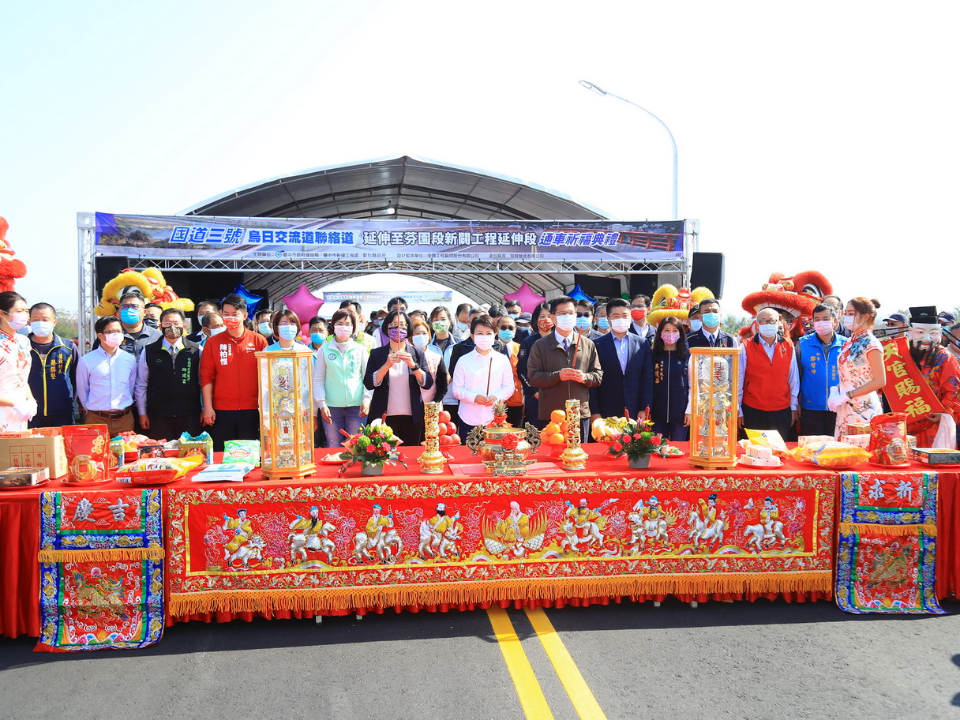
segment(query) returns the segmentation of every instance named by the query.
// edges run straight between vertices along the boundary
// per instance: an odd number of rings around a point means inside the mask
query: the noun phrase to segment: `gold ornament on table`
[[[573,471],[585,470],[588,456],[581,446],[581,413],[579,400],[566,400],[565,405],[565,411],[567,428],[566,433],[566,449],[561,453],[560,458],[563,469]]]
[[[735,348],[690,348],[692,380],[690,462],[692,466],[709,469],[732,468],[737,464],[736,442],[738,409],[737,405],[739,386],[739,350]]]
[[[442,474],[446,460],[444,456],[439,449],[439,418],[442,407],[440,402],[429,402],[424,404],[425,432],[425,449],[418,459],[422,474]]]
[[[312,360],[314,355],[308,351],[257,351],[259,397],[262,475],[269,479],[298,479],[315,474],[314,451],[314,416]]]
[[[523,428],[514,428],[506,421],[507,409],[505,403],[499,402],[494,405],[494,418],[487,426],[475,426],[466,439],[466,444],[474,455],[479,455],[488,472],[496,476],[515,476],[526,475],[528,466],[537,461],[527,458],[539,448],[540,442],[539,431],[530,423]]]

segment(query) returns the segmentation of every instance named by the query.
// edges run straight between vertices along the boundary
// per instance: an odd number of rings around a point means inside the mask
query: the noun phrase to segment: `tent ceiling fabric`
[[[602,220],[607,218],[598,211],[555,192],[529,185],[517,180],[403,155],[403,157],[314,170],[261,182],[226,193],[187,210],[184,214],[243,217],[280,217],[499,220]],[[488,275],[466,272],[462,274],[420,274],[416,276],[450,286],[479,301],[502,301],[502,294],[514,292],[524,280],[540,294],[548,295],[573,285],[573,275],[542,275],[511,273]],[[355,273],[248,273],[243,281],[246,288],[268,290],[272,306],[303,283],[313,289],[365,273],[359,271]],[[387,214],[389,207],[396,212]]]

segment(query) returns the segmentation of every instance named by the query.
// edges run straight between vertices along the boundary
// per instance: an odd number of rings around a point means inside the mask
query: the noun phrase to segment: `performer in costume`
[[[252,524],[247,518],[247,511],[244,507],[237,510],[238,517],[234,518],[224,515],[224,523],[222,527],[224,531],[232,530],[235,534],[231,541],[225,547],[225,559],[235,552],[235,551],[248,542],[252,534]]]
[[[941,346],[942,329],[938,321],[936,306],[910,307],[911,328],[908,335],[911,356],[932,390],[950,417],[941,419],[941,414],[933,413],[913,418],[907,425],[907,433],[916,436],[918,447],[944,447],[945,443],[934,444],[941,422],[949,423],[951,418],[955,423],[960,423],[960,364],[950,352]],[[956,442],[955,428],[951,433],[947,427],[944,436]]]

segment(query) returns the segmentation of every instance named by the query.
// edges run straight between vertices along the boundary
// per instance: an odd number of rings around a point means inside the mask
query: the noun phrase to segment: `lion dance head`
[[[705,287],[695,288],[692,292],[686,288],[678,288],[671,284],[664,284],[657,289],[651,301],[651,307],[647,320],[650,325],[656,328],[664,318],[672,316],[684,323],[689,324],[688,319],[689,313],[692,307],[704,299],[714,296],[712,291]]]
[[[15,253],[11,248],[6,236],[9,225],[5,218],[0,217],[0,292],[11,291],[15,289],[15,280],[23,278],[26,274],[26,265],[21,261],[14,258]]]
[[[142,294],[147,304],[152,303],[158,304],[164,309],[177,308],[188,314],[194,309],[194,304],[189,298],[180,298],[166,282],[159,269],[151,267],[140,272],[129,267],[104,285],[101,301],[94,309],[96,315],[103,317],[117,315],[121,296],[129,289],[136,289]]]
[[[742,302],[742,308],[755,319],[758,312],[767,306],[777,309],[789,326],[791,337],[795,340],[812,330],[812,316],[814,308],[821,302],[822,298],[833,293],[833,286],[821,272],[811,270],[798,273],[791,277],[778,273],[771,274],[768,282],[764,283],[760,291],[748,294]],[[740,330],[740,335],[746,338],[755,334],[756,328],[754,323]]]

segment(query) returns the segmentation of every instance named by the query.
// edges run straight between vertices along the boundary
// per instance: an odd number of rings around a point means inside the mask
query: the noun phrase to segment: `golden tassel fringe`
[[[283,610],[300,611],[327,611],[390,608],[396,606],[426,606],[444,604],[452,605],[519,600],[549,600],[623,596],[687,594],[744,593],[833,592],[832,571],[811,572],[754,574],[666,575],[587,578],[513,579],[465,582],[314,589],[210,591],[170,595],[169,612],[175,617],[212,612],[257,612]]]
[[[922,532],[928,536],[937,537],[937,528],[935,524],[888,525],[865,523],[850,523],[840,522],[838,531],[843,534],[853,534],[897,536],[918,535]]]
[[[38,554],[39,562],[76,562],[99,561],[129,561],[147,559],[156,561],[163,560],[165,556],[165,550],[161,547],[152,547],[148,548],[110,549],[80,549],[58,550],[41,550]]]

